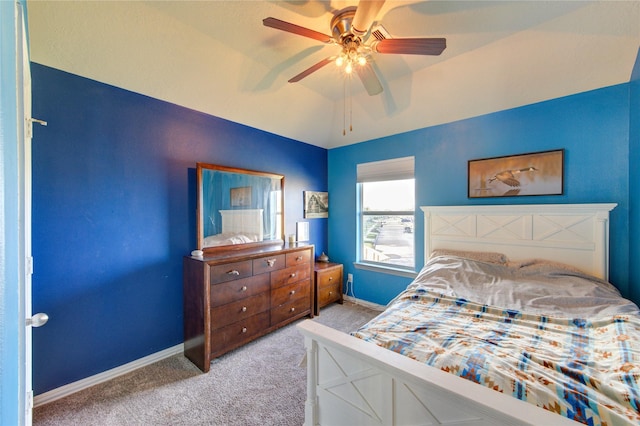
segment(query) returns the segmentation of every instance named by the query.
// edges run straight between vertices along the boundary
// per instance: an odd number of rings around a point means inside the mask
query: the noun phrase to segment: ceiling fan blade
[[[402,38],[400,39],[387,39],[376,41],[372,44],[373,50],[379,53],[388,54],[405,54],[428,55],[440,55],[446,47],[446,38]]]
[[[332,38],[325,34],[303,27],[284,21],[271,17],[263,19],[263,25],[269,27],[277,29],[310,38],[318,40],[325,43],[329,43],[332,42]]]
[[[333,62],[335,59],[335,57],[328,57],[295,76],[287,81],[290,83],[298,82],[299,81],[307,76],[323,67],[329,63]]]
[[[361,66],[356,66],[355,70],[369,95],[372,96],[376,95],[382,92],[383,88],[373,68],[368,61],[365,65]]]
[[[351,30],[354,35],[363,36],[368,31],[385,1],[383,0],[360,0],[351,24]]]

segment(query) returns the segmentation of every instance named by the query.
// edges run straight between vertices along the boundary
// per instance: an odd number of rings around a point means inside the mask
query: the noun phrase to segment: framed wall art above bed
[[[468,198],[502,197],[532,195],[563,195],[563,177],[564,149],[508,156],[472,160],[468,161]]]

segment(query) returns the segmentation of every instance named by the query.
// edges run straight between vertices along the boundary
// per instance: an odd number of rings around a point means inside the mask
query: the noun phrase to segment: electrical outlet
[[[347,282],[352,283],[353,283],[353,274],[349,273],[347,276]]]

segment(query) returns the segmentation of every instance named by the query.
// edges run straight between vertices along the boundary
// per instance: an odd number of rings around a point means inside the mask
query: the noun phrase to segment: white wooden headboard
[[[609,263],[609,212],[618,205],[609,202],[608,204],[570,204],[512,205],[423,206],[424,224],[425,264],[434,249],[443,248],[461,250],[503,252],[511,260],[534,258],[548,259],[572,265],[587,273],[608,281]]]
[[[263,209],[242,209],[238,210],[219,210],[222,218],[222,233],[232,233],[243,234],[251,237],[255,236],[256,241],[263,241],[264,228],[263,225]]]

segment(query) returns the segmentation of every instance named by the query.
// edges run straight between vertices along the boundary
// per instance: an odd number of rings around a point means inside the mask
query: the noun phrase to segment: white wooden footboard
[[[448,373],[442,371],[310,320],[306,320],[297,325],[304,337],[307,354],[307,397],[305,409],[305,426],[320,425],[433,425],[444,424],[467,425],[530,424],[576,425],[576,422]]]

